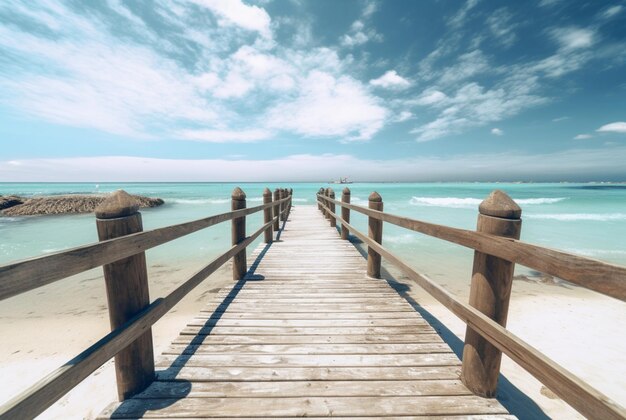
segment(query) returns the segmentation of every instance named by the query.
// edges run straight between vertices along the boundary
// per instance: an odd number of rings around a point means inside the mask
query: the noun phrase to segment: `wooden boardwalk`
[[[419,418],[423,416],[498,418],[512,418],[498,401],[475,396],[459,381],[460,361],[416,310],[383,280],[366,277],[366,262],[352,244],[342,240],[314,206],[298,206],[293,209],[280,239],[269,246],[261,244],[249,258],[253,266],[246,279],[233,285],[232,289],[220,291],[201,314],[190,322],[157,362],[157,380],[143,392],[124,402],[112,404],[100,415],[104,418],[194,418],[219,417],[255,418],[338,417],[363,418]]]

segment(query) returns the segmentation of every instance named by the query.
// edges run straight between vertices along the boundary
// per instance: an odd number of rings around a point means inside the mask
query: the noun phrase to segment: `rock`
[[[23,199],[23,203],[6,208],[2,211],[2,215],[11,216],[44,215],[59,214],[84,213],[94,212],[97,206],[104,201],[107,195],[80,195],[67,195],[53,196],[35,197],[28,199]],[[134,195],[133,198],[136,199],[140,207],[156,207],[165,203],[162,199]]]
[[[10,195],[12,196],[0,196],[0,210],[2,210],[19,205],[23,203],[25,199],[21,197]]]

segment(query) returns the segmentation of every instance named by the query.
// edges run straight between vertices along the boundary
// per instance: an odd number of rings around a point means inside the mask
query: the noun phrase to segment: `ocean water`
[[[626,184],[571,184],[407,183],[350,183],[352,203],[366,205],[369,194],[376,190],[383,198],[385,211],[430,222],[468,229],[475,229],[478,205],[493,189],[502,189],[518,202],[523,211],[522,240],[626,266]],[[0,183],[0,194],[35,195],[45,194],[104,193],[124,188],[127,192],[163,198],[166,204],[160,207],[142,210],[144,229],[151,229],[201,218],[230,210],[230,194],[235,186],[239,186],[246,192],[249,206],[260,205],[263,188],[290,187],[294,189],[294,205],[315,205],[315,193],[321,187],[334,187],[338,198],[344,186],[315,183],[278,184],[244,183],[239,184],[217,183]],[[0,217],[0,264],[53,252],[97,241],[94,214],[18,217]],[[397,227],[385,223],[383,243],[416,268],[454,289],[463,290],[469,281],[473,251]],[[201,264],[227,249],[230,241],[230,223],[226,222],[147,252],[149,263],[162,265]],[[366,217],[352,212],[352,223],[360,230],[367,231]],[[261,213],[248,217],[248,232],[254,232],[261,224]],[[527,273],[523,267],[518,267],[517,273]]]

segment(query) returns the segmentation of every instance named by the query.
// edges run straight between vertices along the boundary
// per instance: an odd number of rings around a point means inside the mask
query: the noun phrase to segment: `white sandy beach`
[[[626,404],[626,366],[623,362],[624,337],[618,333],[626,323],[626,304],[579,288],[550,285],[517,280],[514,285],[508,325],[510,330],[586,381],[622,404]],[[99,269],[83,274],[5,301],[0,307],[0,334],[7,338],[0,343],[0,372],[5,384],[0,390],[0,400],[5,401],[64,363],[108,332],[109,324],[103,282]],[[67,419],[93,418],[109,403],[116,399],[113,361],[102,367],[43,414],[40,418]],[[502,384],[501,391],[505,403],[524,419],[524,409],[534,404],[519,398],[520,392],[527,395],[549,416],[555,418],[583,418],[505,356],[501,372],[513,386]],[[177,335],[179,331],[204,305],[207,295],[231,284],[230,266],[226,265],[204,283],[153,328],[155,348],[157,357]],[[399,274],[393,273],[397,280],[410,286],[408,295],[452,332],[453,336],[436,327],[453,348],[459,349],[465,334],[465,325],[421,289]],[[183,269],[152,266],[150,272],[152,299],[166,294],[195,271],[196,266]]]

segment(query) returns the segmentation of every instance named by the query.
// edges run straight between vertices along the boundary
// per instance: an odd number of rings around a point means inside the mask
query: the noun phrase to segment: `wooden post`
[[[381,256],[369,246],[368,248],[368,253],[367,272],[368,276],[375,278],[381,278]],[[368,217],[368,236],[375,241],[380,244],[382,243],[382,236],[383,222],[372,217]],[[382,197],[376,192],[372,192],[369,197],[369,208],[374,210],[383,211],[383,206]]]
[[[233,219],[232,220],[231,229],[232,245],[236,245],[245,239],[246,235],[246,217],[245,216]],[[233,280],[239,280],[243,279],[247,271],[246,253],[246,249],[243,249],[233,257]],[[231,210],[237,210],[246,208],[246,194],[237,186],[232,193]]]
[[[145,253],[141,252],[132,256],[103,266],[111,329],[115,330],[150,304],[148,278],[146,264]],[[118,395],[119,400],[122,401],[144,390],[154,379],[154,359],[151,329],[148,329],[131,344],[115,356],[115,365]],[[98,238],[102,241],[143,231],[141,215],[138,211],[139,206],[135,199],[122,190],[118,190],[108,197],[95,209]]]
[[[277,187],[274,191],[274,202],[277,202],[276,203],[273,207],[273,217],[275,218],[273,228],[274,232],[278,232],[280,228],[279,223],[279,217],[280,207],[278,203],[278,202],[280,198],[280,192],[278,188]]]
[[[265,230],[264,235],[264,239],[265,243],[270,243],[273,239],[273,226],[271,226]],[[271,191],[266,187],[263,192],[263,203],[268,204],[272,202],[272,195]],[[270,206],[264,209],[264,224],[269,223],[272,219],[272,207]]]
[[[281,221],[285,221],[286,219],[286,213],[285,211],[287,207],[287,205],[284,201],[281,205],[281,214],[280,219]],[[280,190],[280,198],[283,199],[287,197],[287,194],[286,189],[282,188]]]
[[[322,202],[322,199],[319,197],[317,198],[318,202],[318,208],[323,214],[323,211],[321,206]],[[318,195],[323,195],[324,193],[324,188],[320,188],[318,191]]]
[[[329,210],[325,210],[324,214],[326,219],[330,220],[330,212]],[[326,188],[324,194],[325,197],[329,197],[330,195],[330,188]],[[328,201],[325,200],[324,203],[325,206],[329,208],[330,208]]]
[[[501,325],[506,326],[507,316],[515,263],[475,251],[469,301],[470,305],[474,307]],[[466,333],[463,355],[461,378],[463,382],[474,394],[486,397],[495,397],[501,361],[501,352],[476,332],[468,327]],[[477,231],[519,240],[521,228],[521,208],[505,193],[499,190],[495,190],[480,204],[477,227]]]
[[[350,189],[347,187],[345,187],[342,192],[342,196],[341,201],[344,203],[350,203],[351,193]],[[350,209],[346,207],[342,207],[341,212],[341,216],[348,224],[350,221]],[[346,226],[342,224],[341,229],[341,239],[348,240],[349,236],[349,231]]]
[[[331,227],[336,227],[336,223],[335,212],[336,210],[335,205],[336,204],[331,202],[330,204],[329,202],[330,211],[329,218]],[[333,189],[329,187],[329,198],[334,200],[335,198],[335,194]]]

